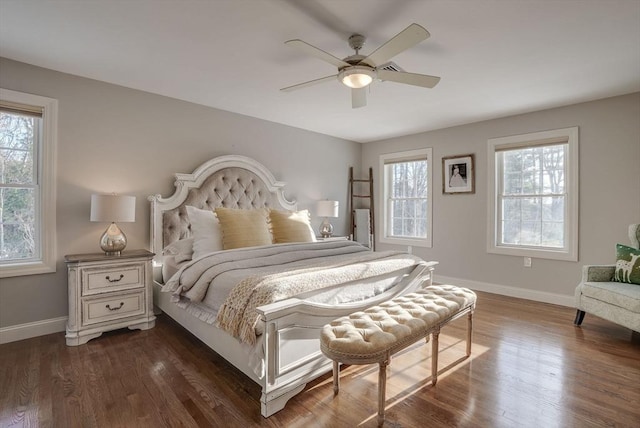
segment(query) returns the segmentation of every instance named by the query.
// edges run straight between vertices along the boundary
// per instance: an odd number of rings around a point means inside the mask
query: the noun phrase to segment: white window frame
[[[433,204],[432,190],[433,186],[433,175],[432,148],[426,148],[413,150],[379,155],[379,168],[382,185],[380,187],[381,191],[382,219],[382,231],[380,239],[381,243],[423,247],[432,247],[433,216],[433,212],[432,208]],[[389,227],[391,219],[390,212],[390,207],[388,203],[388,197],[390,189],[390,178],[386,176],[385,164],[393,162],[416,160],[422,160],[426,158],[427,162],[427,238],[417,238],[395,237],[389,234]]]
[[[39,253],[40,257],[35,260],[10,262],[0,264],[0,278],[56,272],[56,159],[58,108],[58,101],[54,99],[0,88],[0,99],[15,103],[42,107],[42,137],[35,143],[37,144],[35,156],[38,175],[39,197],[36,201],[36,220],[38,225],[37,230],[39,234]]]
[[[569,261],[578,261],[578,220],[579,198],[579,132],[578,127],[567,128],[489,139],[488,143],[488,184],[487,249],[488,253]],[[499,241],[499,229],[500,219],[499,198],[500,184],[498,176],[502,168],[496,161],[496,153],[502,150],[512,148],[523,148],[566,142],[568,146],[565,162],[565,189],[567,193],[565,206],[564,225],[565,244],[563,248],[553,249],[548,247],[500,245]]]

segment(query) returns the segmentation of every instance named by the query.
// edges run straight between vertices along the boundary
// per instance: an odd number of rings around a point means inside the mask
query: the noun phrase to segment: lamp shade
[[[91,198],[91,206],[90,221],[95,222],[135,222],[135,204],[136,198],[133,196],[94,194]]]
[[[338,217],[339,207],[339,201],[323,200],[317,202],[316,212],[317,216],[322,217]]]

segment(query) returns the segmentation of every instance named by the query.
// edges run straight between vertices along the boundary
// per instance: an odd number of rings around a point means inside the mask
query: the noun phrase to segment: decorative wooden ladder
[[[353,167],[350,167],[349,172],[349,192],[350,200],[349,198],[350,207],[349,205],[350,219],[350,229],[351,239],[355,240],[355,230],[357,226],[355,222],[355,210],[354,199],[369,199],[370,233],[372,235],[371,242],[371,250],[374,250],[375,242],[375,225],[374,202],[373,174],[371,166],[369,169],[369,174],[368,179],[354,179]],[[368,194],[355,193],[354,188],[355,183],[369,183]]]

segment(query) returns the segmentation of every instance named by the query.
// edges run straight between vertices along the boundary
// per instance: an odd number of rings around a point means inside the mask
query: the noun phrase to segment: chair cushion
[[[582,285],[582,294],[588,297],[613,305],[626,309],[632,312],[640,314],[640,288],[638,285],[618,282],[584,282]]]

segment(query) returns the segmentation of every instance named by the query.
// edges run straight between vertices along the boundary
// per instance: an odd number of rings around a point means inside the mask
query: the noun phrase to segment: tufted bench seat
[[[441,326],[468,313],[468,325],[466,351],[467,358],[471,352],[472,315],[475,308],[476,296],[471,290],[450,285],[432,285],[359,312],[339,318],[324,326],[321,335],[321,350],[329,358],[333,360],[333,372],[334,394],[339,393],[339,364],[379,364],[378,399],[378,421],[381,425],[384,420],[386,377],[386,369],[392,355],[418,341],[432,334],[432,385],[437,383],[438,350],[438,337]]]

